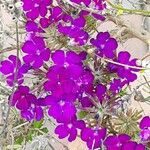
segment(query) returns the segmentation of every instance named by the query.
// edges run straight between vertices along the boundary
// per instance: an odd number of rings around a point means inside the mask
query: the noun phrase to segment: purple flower
[[[58,6],[51,8],[50,11],[51,14],[49,18],[50,22],[53,23],[57,22],[63,18],[64,14],[62,8]]]
[[[22,0],[23,4],[23,9],[26,13],[27,18],[32,19],[30,20],[34,20],[40,16],[43,17],[45,17],[47,13],[47,11],[48,9],[46,8],[52,4],[52,0],[29,0],[31,1],[27,0]]]
[[[92,7],[90,8],[95,9],[102,10],[106,8],[106,5],[105,0],[70,0],[73,2],[79,4],[83,4],[87,7]]]
[[[69,37],[71,42],[70,44],[75,44],[75,43],[80,45],[84,45],[87,41],[89,36],[88,33],[83,30],[84,26],[85,26],[86,22],[85,18],[81,15],[77,18],[75,18],[75,19],[70,16],[69,16],[65,14],[64,15],[62,19],[68,24],[66,26],[61,23],[58,24],[58,31],[63,34]]]
[[[106,18],[102,15],[94,13],[92,13],[92,16],[97,20],[104,21],[105,19]]]
[[[38,37],[36,36],[34,37],[33,37],[29,40],[28,40],[24,43],[22,47],[22,51],[27,54],[27,55],[23,57],[23,59],[25,63],[29,63],[33,68],[40,68],[43,64],[44,62],[49,60],[50,56],[50,51],[49,49],[45,47],[45,43],[42,37]]]
[[[91,0],[70,0],[73,2],[78,4],[82,4],[81,3],[87,6],[89,6],[91,2]]]
[[[56,98],[51,95],[49,97],[48,95],[45,99],[45,104],[50,106],[48,113],[49,115],[54,117],[59,123],[66,122],[72,118],[76,113],[76,109],[72,101],[71,100],[71,99],[64,98],[60,99]]]
[[[142,129],[139,135],[142,141],[149,141],[150,139],[150,129],[146,128],[144,129]]]
[[[93,149],[100,148],[101,145],[103,140],[104,140],[104,139],[106,135],[106,130],[105,128],[99,129],[84,128],[83,130],[82,128],[81,135],[81,139],[86,142],[89,149]]]
[[[133,141],[131,141],[131,137],[125,134],[121,134],[117,136],[111,136],[107,137],[107,138],[104,142],[104,144],[107,149],[108,150],[113,150],[111,149],[116,150],[128,150],[126,149],[133,150],[145,150],[145,146],[141,144],[139,144]]]
[[[115,50],[116,50],[118,46],[117,41],[113,38],[111,38],[109,33],[107,32],[100,32],[96,37],[96,39],[93,39],[93,37],[90,41],[93,46],[96,47],[96,51],[97,49],[96,53],[102,57],[104,57],[104,56],[108,58],[112,58],[111,59],[115,57]]]
[[[84,96],[86,97],[82,97],[80,101],[83,108],[84,107],[92,107],[93,105],[93,104],[88,96]]]
[[[71,120],[70,122],[70,120],[67,122],[61,124],[56,127],[55,132],[55,133],[59,135],[58,137],[61,139],[67,137],[68,137],[68,141],[72,142],[73,141],[76,139],[77,135],[77,129],[81,129],[81,130],[85,128],[85,124],[84,121],[80,120],[77,120],[76,117],[73,117]]]
[[[26,25],[25,27],[27,32],[37,32],[38,31],[38,27],[37,23],[36,23],[33,21],[28,21],[27,20]]]
[[[133,141],[128,141],[127,143],[123,144],[122,149],[123,150],[128,150],[126,149],[135,150],[146,150],[145,146],[143,144],[139,144]]]
[[[87,41],[89,37],[88,33],[82,29],[77,26],[64,26],[60,23],[58,26],[58,31],[63,34],[71,38],[72,39],[74,40],[69,43],[74,45],[76,43],[80,45],[80,46],[84,45]]]
[[[106,18],[102,15],[94,13],[92,13],[91,16],[95,18],[97,20],[104,21],[105,19]],[[81,10],[79,14],[79,16],[84,17],[90,15],[90,12],[86,10]]]
[[[131,137],[125,134],[121,134],[117,136],[111,136],[107,137],[105,141],[104,140],[104,144],[107,149],[108,150],[113,150],[111,149],[116,150],[122,150],[122,145],[123,147],[124,143],[128,142],[131,138]]]
[[[11,106],[13,106],[20,110],[21,112],[21,116],[27,120],[30,121],[33,119],[36,119],[38,121],[42,119],[43,117],[43,110],[41,106],[39,104],[38,106],[38,101],[34,95],[30,93],[29,87],[25,86],[19,86],[17,90],[13,93],[14,94],[10,96],[10,100]]]
[[[102,10],[106,8],[106,1],[104,0],[93,0],[95,3],[95,9]]]
[[[8,58],[8,60],[5,60],[1,62],[0,68],[0,72],[4,75],[6,76],[6,81],[9,86],[13,86],[14,84],[14,82],[18,84],[19,85],[21,85],[22,84],[24,80],[23,79],[24,74],[27,73],[30,68],[31,67],[27,64],[23,64],[22,66],[20,59],[13,55],[10,55]]]
[[[122,79],[113,79],[113,80],[110,84],[110,88],[109,89],[113,94],[117,94],[127,82],[125,81],[120,80]]]
[[[72,76],[68,70],[65,70],[67,69],[63,67],[59,68],[58,66],[53,66],[51,67],[50,67],[48,72],[47,74],[48,82],[47,80],[44,84],[44,87],[46,91],[51,91],[53,95],[53,96],[57,97],[61,97],[63,95],[71,95],[75,98],[76,93],[78,93],[79,87],[75,84],[74,80],[69,79],[72,77]]]
[[[140,125],[141,130],[140,135],[140,137],[142,141],[146,141],[150,140],[150,117],[149,116],[145,116],[141,121],[139,127]]]
[[[81,55],[79,55],[72,51],[67,51],[65,54],[65,52],[61,50],[58,50],[54,52],[51,57],[54,63],[55,64],[61,66],[63,66],[67,68],[71,67],[74,68],[72,67],[76,68],[77,66],[81,66],[82,68],[82,60],[80,56]]]
[[[55,66],[52,66],[49,70],[47,76],[49,80],[44,83],[44,87],[46,91],[51,91],[53,95],[53,96],[58,97],[59,97],[65,94],[70,95],[76,95],[77,92],[79,88],[75,85],[74,81],[69,79],[70,75],[66,69],[64,68],[59,68]]]
[[[38,106],[33,107],[35,108],[31,107],[29,109],[25,110],[21,110],[21,117],[27,120],[28,121],[34,120],[39,121],[42,119],[43,119],[44,115],[44,113],[42,107]]]
[[[129,82],[131,82],[135,80],[136,80],[137,76],[135,73],[135,71],[138,72],[136,71],[140,71],[139,70],[126,67],[118,65],[116,65],[117,73],[120,78],[125,79]],[[138,59],[132,59],[130,60],[131,55],[127,52],[125,51],[121,52],[119,52],[117,60],[118,63],[119,61],[119,63],[131,66],[137,66],[136,64],[136,60]]]
[[[106,88],[107,90],[106,86],[105,86],[101,84],[99,84],[98,86],[97,84],[96,91],[96,95],[101,103],[102,103],[103,100],[106,95]]]
[[[59,97],[63,95],[69,95],[75,99],[79,96],[79,94],[83,93],[84,91],[88,91],[88,90],[93,83],[94,77],[90,70],[85,67],[84,67],[82,62],[85,58],[84,54],[83,53],[77,54],[75,52],[71,51],[66,52],[59,50],[58,50],[54,52],[51,57],[53,61],[54,65],[49,68],[47,75],[48,81],[47,80],[44,84],[44,87],[46,91],[51,91],[51,92],[55,97]]]
[[[82,60],[81,56],[72,51],[65,52],[60,50],[58,50],[54,52],[51,57],[53,61],[54,64],[55,65],[50,67],[47,74],[47,78],[49,79],[44,85],[45,90],[50,91],[57,97],[58,97],[63,94],[67,94],[71,93],[74,94],[78,93],[79,87],[80,89],[79,85],[76,84],[76,81],[80,79],[78,78],[83,74],[84,70],[82,66]]]

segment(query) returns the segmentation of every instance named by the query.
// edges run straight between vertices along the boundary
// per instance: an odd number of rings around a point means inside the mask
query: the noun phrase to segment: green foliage
[[[80,111],[79,113],[78,111],[78,115],[79,119],[81,119],[85,118],[88,113],[84,111]]]
[[[34,121],[33,123],[26,127],[26,126],[19,129],[21,132],[21,134],[16,137],[15,140],[15,144],[18,145],[22,145],[26,143],[27,142],[32,141],[34,137],[45,134],[46,133],[48,133],[48,129],[45,127],[43,127],[43,120],[39,121]]]
[[[43,124],[43,120],[39,121],[34,121],[33,123],[33,127],[36,128],[41,128]]]
[[[15,144],[20,145],[21,145],[24,140],[24,138],[21,134],[20,136],[16,138],[15,143]]]

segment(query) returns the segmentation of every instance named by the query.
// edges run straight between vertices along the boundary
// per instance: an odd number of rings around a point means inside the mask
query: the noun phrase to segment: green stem
[[[131,14],[136,14],[145,16],[150,17],[150,11],[142,10],[131,9],[125,8],[121,6],[117,5],[114,4],[109,1],[106,2],[111,6],[111,7],[116,9],[119,10],[123,10],[123,12]]]

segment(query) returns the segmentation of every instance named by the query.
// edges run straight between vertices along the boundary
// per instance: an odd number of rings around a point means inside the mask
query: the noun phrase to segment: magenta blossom
[[[85,5],[87,7],[92,7],[90,8],[95,9],[102,10],[106,8],[106,5],[105,0],[69,0],[75,3]]]
[[[77,129],[80,129],[81,130],[85,128],[85,124],[84,121],[80,120],[77,120],[76,117],[74,117],[70,120],[68,120],[68,121],[57,126],[55,130],[55,133],[58,134],[60,139],[67,137],[68,137],[68,141],[72,142],[73,141],[76,139],[77,135]]]
[[[81,132],[81,139],[86,142],[89,149],[95,149],[100,147],[102,143],[102,142],[104,139],[106,135],[106,130],[105,128],[99,129],[84,128]]]
[[[48,61],[50,57],[50,51],[49,49],[45,47],[45,43],[42,37],[38,37],[36,36],[34,37],[33,37],[29,40],[28,40],[24,43],[22,47],[22,51],[28,55],[25,55],[23,58],[23,59],[25,63],[29,63],[32,67],[36,69],[41,67],[45,61]]]
[[[45,99],[45,104],[49,106],[50,106],[48,113],[51,116],[57,120],[57,122],[62,123],[62,122],[66,122],[72,118],[76,113],[76,109],[72,101],[70,100],[72,99],[67,98],[69,99],[65,98],[59,99],[52,96],[47,96]]]
[[[38,101],[39,101],[41,100],[37,100],[35,96],[34,95],[30,93],[29,88],[26,86],[19,86],[17,90],[16,90],[12,96],[10,96],[10,102],[11,106],[15,106],[18,110],[20,110],[22,118],[26,119],[26,120],[30,121],[34,119],[36,119],[38,121],[42,119],[43,117],[43,110],[41,106]]]
[[[6,75],[6,81],[9,86],[13,86],[15,82],[16,83],[19,85],[21,85],[22,84],[24,80],[23,77],[25,73],[27,73],[30,68],[30,65],[28,64],[23,64],[22,66],[20,59],[17,57],[13,55],[10,55],[8,58],[8,60],[5,60],[1,62],[0,69],[0,73],[2,73],[5,77]]]
[[[115,57],[115,52],[118,46],[117,41],[113,38],[109,36],[111,35],[107,32],[101,32],[97,34],[96,39],[92,38],[90,41],[93,46],[96,47],[96,51],[97,55],[101,56],[102,57],[111,58],[111,59]]]
[[[22,0],[23,4],[23,9],[26,13],[26,17],[29,19],[34,20],[40,16],[43,17],[45,17],[48,11],[48,5],[49,7],[52,3],[52,0]]]

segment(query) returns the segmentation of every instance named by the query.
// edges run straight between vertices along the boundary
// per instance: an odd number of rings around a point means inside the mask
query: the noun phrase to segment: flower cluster
[[[63,7],[58,5],[54,5],[52,0],[22,0],[23,4],[23,10],[25,13],[27,21],[25,27],[27,34],[26,39],[21,48],[23,53],[23,64],[17,56],[10,55],[7,60],[2,61],[0,67],[0,72],[6,77],[6,81],[10,86],[14,86],[16,89],[9,98],[10,105],[18,109],[21,114],[21,117],[29,121],[35,120],[39,121],[44,118],[44,112],[48,113],[49,117],[53,117],[57,123],[57,127],[55,128],[55,132],[60,139],[67,137],[70,142],[74,141],[79,133],[81,138],[87,145],[88,149],[96,149],[104,146],[108,150],[124,150],[128,149],[133,150],[145,150],[145,145],[134,142],[131,137],[125,134],[114,133],[113,129],[106,127],[110,124],[109,119],[117,114],[115,110],[119,103],[121,97],[117,95],[124,87],[137,78],[136,74],[139,70],[134,68],[136,66],[136,59],[130,59],[130,54],[125,51],[117,53],[118,42],[113,38],[112,38],[109,32],[99,32],[95,38],[88,33],[86,29],[87,25],[87,17],[90,16],[96,21],[104,21],[105,17],[100,14],[102,10],[106,8],[106,4],[105,0],[70,0],[71,3],[84,6],[89,9],[79,11],[75,14],[69,13],[63,8],[67,5],[62,3]],[[25,86],[24,79],[28,70],[37,71],[41,71],[45,80],[35,87]],[[66,37],[67,44],[59,49],[51,48],[49,45],[49,36],[48,32],[52,28],[56,28],[56,35],[62,37]],[[140,124],[141,131],[140,134],[141,140],[147,141],[150,137],[150,117],[145,117]],[[90,8],[98,10],[100,13],[90,12]],[[88,48],[93,49],[92,54],[88,52]],[[34,74],[34,76],[41,78],[40,74]],[[68,47],[72,45],[72,49]],[[110,63],[106,63],[108,59]],[[17,87],[14,83],[18,83]],[[36,88],[37,92],[33,92]],[[94,123],[90,122],[94,119]],[[56,37],[51,37],[55,39]]]
[[[121,134],[117,136],[111,136],[107,137],[107,138],[104,142],[104,144],[107,148],[107,150],[113,150],[111,149],[117,150],[121,150],[119,149],[124,150],[128,149],[133,150],[145,150],[145,149],[144,145],[136,143],[137,142],[131,141],[131,137],[125,134]]]
[[[40,68],[44,63],[44,62],[49,60],[50,56],[50,49],[45,47],[45,44],[43,38],[35,36],[29,40],[26,41],[22,47],[22,51],[28,55],[25,55],[23,58],[23,59],[25,63],[30,64],[33,68],[37,69],[35,68]]]
[[[11,95],[9,101],[10,99],[10,104],[11,106],[15,106],[18,110],[19,108],[22,118],[24,118],[29,121],[33,120],[34,119],[38,121],[42,119],[43,117],[43,110],[41,106],[44,106],[43,100],[41,99],[37,99],[35,95],[31,94],[28,87],[26,86],[19,86],[17,90],[12,94],[14,95]]]
[[[6,81],[9,86],[14,86],[14,79],[15,81],[18,85],[21,85],[22,84],[24,80],[23,77],[25,73],[27,73],[30,68],[29,64],[26,64],[28,63],[22,65],[21,62],[18,57],[14,56],[15,55],[10,55],[8,58],[8,60],[5,60],[1,62],[0,68],[0,72],[4,75],[6,76]]]

